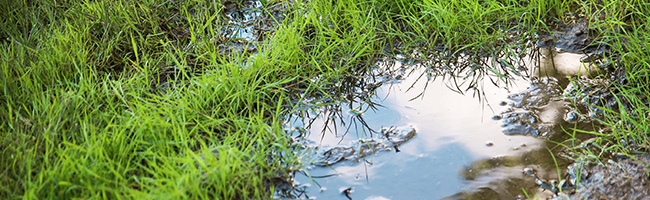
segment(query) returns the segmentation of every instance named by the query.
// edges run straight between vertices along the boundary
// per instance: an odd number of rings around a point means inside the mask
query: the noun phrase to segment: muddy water
[[[382,146],[379,150],[369,153],[347,152],[347,157],[338,157],[325,165],[311,165],[302,173],[298,173],[295,178],[297,188],[304,190],[302,198],[335,199],[507,199],[524,198],[523,189],[532,197],[547,198],[554,194],[549,188],[540,187],[540,180],[546,185],[551,179],[558,180],[557,169],[565,170],[570,161],[552,156],[549,149],[557,145],[546,140],[561,141],[566,139],[561,127],[575,127],[564,121],[567,102],[560,98],[562,89],[567,85],[565,75],[587,69],[580,61],[583,55],[546,50],[541,63],[542,69],[536,70],[537,76],[551,75],[560,78],[532,83],[529,79],[519,78],[506,85],[496,86],[487,81],[479,89],[484,92],[480,100],[470,91],[466,94],[460,94],[450,89],[451,84],[440,78],[434,81],[417,81],[418,75],[404,75],[404,79],[388,80],[378,89],[373,101],[383,106],[375,110],[361,104],[353,104],[353,109],[344,109],[333,124],[327,117],[318,118],[308,127],[305,119],[294,118],[290,125],[304,135],[303,142],[310,146],[315,156],[305,156],[306,162],[322,161],[324,154],[345,149],[358,149],[369,141],[379,141],[383,139],[380,133],[369,130],[404,129],[414,129],[416,133],[414,137],[399,146]],[[518,121],[522,116],[515,116],[515,121],[507,121],[504,116],[512,113],[532,113],[541,125],[526,129],[516,127],[525,123]],[[582,69],[571,69],[572,65],[580,65]],[[553,94],[547,94],[552,90],[558,90]],[[521,102],[523,97],[530,102]],[[557,148],[552,151],[557,154]]]

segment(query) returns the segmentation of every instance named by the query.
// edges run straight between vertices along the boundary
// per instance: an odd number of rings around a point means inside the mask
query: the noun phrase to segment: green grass
[[[596,107],[603,110],[602,115],[597,121],[603,124],[609,129],[605,132],[597,132],[571,129],[566,131],[573,134],[573,149],[577,156],[575,160],[582,162],[600,162],[604,158],[610,158],[615,155],[632,157],[636,154],[650,152],[649,144],[650,122],[647,118],[650,108],[648,98],[650,94],[650,60],[646,45],[650,40],[650,36],[647,32],[650,18],[650,4],[643,1],[605,1],[599,4],[591,3],[584,5],[583,9],[592,26],[600,33],[598,36],[603,44],[610,45],[614,53],[606,58],[613,60],[615,64],[615,72],[599,77],[608,80],[609,84],[599,86],[612,92],[613,104],[607,105],[606,98],[596,102],[591,102]],[[594,148],[583,148],[575,137],[575,133],[585,133],[596,137],[591,144]],[[613,76],[617,79],[612,79],[606,76]]]
[[[2,106],[1,111],[3,139],[2,152],[2,193],[3,198],[205,198],[267,198],[272,191],[267,186],[273,179],[285,176],[288,169],[297,164],[296,157],[280,156],[279,152],[288,151],[289,140],[282,131],[282,117],[287,96],[273,91],[292,80],[294,76],[276,77],[278,72],[294,73],[291,69],[273,67],[276,61],[257,59],[258,67],[242,70],[241,61],[245,56],[222,55],[210,44],[197,45],[194,49],[184,48],[186,44],[198,44],[200,38],[215,32],[211,26],[222,23],[215,17],[221,11],[209,5],[188,3],[176,10],[176,5],[167,4],[156,8],[161,2],[102,1],[59,5],[50,2],[28,5],[21,1],[2,6],[6,17],[2,54]],[[195,29],[189,36],[179,36],[175,30]],[[230,62],[225,56],[234,56]]]
[[[272,194],[274,180],[282,179],[301,166],[283,126],[288,114],[301,111],[293,108],[304,100],[315,100],[320,105],[334,104],[356,89],[340,85],[342,79],[369,76],[369,70],[379,58],[405,54],[417,60],[440,60],[444,62],[430,64],[431,71],[444,71],[445,64],[467,54],[475,58],[450,71],[464,75],[471,88],[485,77],[496,76],[503,80],[517,72],[511,65],[493,68],[471,65],[486,61],[487,54],[510,62],[523,49],[531,48],[530,43],[516,43],[534,36],[535,31],[546,29],[545,22],[577,10],[587,14],[599,7],[580,1],[484,1],[480,2],[411,0],[385,1],[366,0],[348,1],[264,1],[263,11],[269,20],[277,20],[277,16],[269,16],[273,9],[285,5],[285,20],[268,32],[263,41],[247,45],[257,45],[257,54],[230,48],[238,40],[227,36],[222,28],[228,25],[223,4],[218,1],[173,1],[153,0],[131,1],[4,1],[0,2],[0,90],[0,130],[2,141],[0,148],[0,199],[60,198],[107,199],[123,198],[168,199],[190,198],[215,199],[269,198]],[[625,3],[613,1],[603,5],[622,21],[610,21],[593,18],[606,33],[608,25],[630,23],[634,31],[601,35],[614,41],[624,36],[631,42],[618,46],[628,82],[619,86],[621,102],[632,103],[632,111],[607,111],[608,121],[615,133],[605,139],[614,140],[632,133],[637,145],[647,145],[648,78],[647,27],[649,8],[641,2]],[[619,119],[637,126],[619,125]],[[614,145],[612,149],[625,152],[625,148]]]

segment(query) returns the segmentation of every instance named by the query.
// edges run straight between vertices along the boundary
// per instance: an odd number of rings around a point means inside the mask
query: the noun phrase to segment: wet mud
[[[356,162],[362,161],[367,156],[383,151],[390,151],[394,149],[396,153],[399,152],[398,147],[412,138],[416,135],[416,130],[412,127],[406,126],[404,127],[397,127],[383,128],[377,133],[375,138],[363,139],[358,140],[349,145],[342,145],[318,150],[317,159],[312,163],[317,166],[329,166],[345,160],[352,160]]]
[[[552,69],[539,71],[536,75],[554,76],[558,78],[570,78],[566,84],[558,84],[554,78],[546,79],[541,86],[535,85],[536,79],[531,84],[531,92],[526,91],[512,96],[511,109],[494,118],[504,120],[504,133],[516,133],[537,136],[548,136],[543,133],[551,133],[553,128],[544,125],[545,121],[535,114],[543,113],[547,101],[542,100],[540,105],[518,105],[518,101],[525,102],[529,94],[534,94],[535,88],[552,87],[543,89],[548,94],[542,95],[561,102],[559,111],[563,117],[560,124],[565,127],[572,127],[568,124],[582,124],[574,129],[596,132],[600,134],[608,134],[612,132],[599,123],[606,120],[603,113],[624,111],[632,114],[630,104],[616,99],[620,95],[614,84],[624,84],[626,78],[621,66],[614,66],[616,61],[604,59],[604,55],[614,58],[607,46],[597,46],[592,31],[583,20],[569,25],[563,25],[552,32],[553,37],[547,36],[538,41],[538,45],[544,50],[541,54],[545,57],[550,57]],[[534,182],[539,188],[538,192],[549,194],[555,199],[646,199],[650,188],[647,183],[650,177],[649,158],[648,154],[637,154],[630,157],[613,153],[604,142],[592,136],[583,134],[574,139],[581,142],[579,147],[596,155],[603,154],[602,161],[593,157],[590,163],[600,163],[588,165],[580,162],[569,165],[557,165],[562,172],[554,176],[543,178],[531,168],[525,168],[524,173],[534,177]],[[631,139],[625,137],[620,139],[630,151],[644,152]],[[564,61],[571,56],[576,60],[578,53],[582,54],[578,63],[569,64],[575,69],[562,69]],[[553,154],[573,158],[578,156],[565,149]],[[563,141],[563,138],[556,138],[552,141]],[[548,199],[548,195],[535,198]],[[556,88],[564,88],[560,93]],[[634,126],[632,123],[624,126]],[[518,109],[523,111],[513,112]]]
[[[615,96],[617,95],[615,89],[609,86],[611,85],[610,80],[598,79],[577,79],[570,86],[565,89],[565,96],[577,104],[570,107],[573,109],[567,116],[567,120],[572,121],[577,121],[604,120],[603,116],[606,109],[618,112],[621,109],[630,110],[630,106],[625,104],[619,104]]]
[[[617,161],[609,161],[605,163],[588,168],[578,164],[573,164],[568,173],[572,176],[572,181],[579,181],[579,189],[572,193],[562,194],[553,199],[647,199],[650,195],[650,155],[645,154],[635,156],[636,159],[630,158],[620,159]]]
[[[536,44],[541,47],[555,47],[559,48],[563,51],[578,53],[602,53],[606,47],[597,43],[596,39],[598,35],[597,31],[589,26],[588,21],[584,19],[576,19],[578,20],[573,20],[569,23],[557,22],[548,23],[552,28],[550,32],[541,32],[537,34],[538,39]]]
[[[560,86],[555,78],[543,78],[539,79],[533,79],[529,87],[524,91],[519,93],[508,95],[508,99],[511,100],[510,108],[498,115],[493,118],[503,120],[503,133],[511,135],[517,134],[544,137],[548,136],[552,132],[557,121],[555,116],[562,113],[562,103],[560,98],[561,94]],[[549,118],[544,120],[539,116],[545,112],[553,112]]]

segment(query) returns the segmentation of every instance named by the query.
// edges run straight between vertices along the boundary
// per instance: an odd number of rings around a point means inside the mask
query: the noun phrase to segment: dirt
[[[595,40],[597,34],[594,30],[590,29],[587,20],[578,20],[574,22],[565,24],[560,22],[551,23],[551,26],[554,26],[554,29],[548,33],[539,33],[537,45],[541,47],[550,46],[560,48],[566,51],[571,52],[582,53],[603,51],[605,46],[597,46]]]
[[[552,78],[533,79],[527,90],[519,93],[509,95],[508,98],[511,102],[508,109],[499,115],[492,118],[495,119],[502,119],[503,133],[509,135],[527,135],[545,137],[552,132],[555,123],[551,121],[541,119],[540,114],[544,112],[544,110],[548,110],[549,104],[558,101],[561,94],[557,80]],[[506,105],[504,102],[502,105]]]
[[[404,127],[394,127],[382,129],[378,134],[374,134],[377,138],[361,139],[349,145],[342,145],[323,149],[318,151],[316,160],[313,165],[322,166],[329,166],[345,160],[351,160],[359,162],[367,156],[384,151],[390,151],[394,149],[397,153],[399,151],[398,147],[412,138],[416,135],[416,130],[412,127],[406,126]]]
[[[567,110],[563,120],[570,123],[596,123],[604,119],[604,110],[611,110],[616,112],[622,109],[630,111],[631,107],[625,103],[618,102],[615,97],[618,92],[612,84],[624,84],[626,78],[624,72],[615,68],[623,69],[623,67],[615,66],[614,61],[603,59],[603,55],[609,55],[608,47],[595,45],[593,30],[589,28],[588,23],[584,21],[579,21],[575,23],[564,25],[558,25],[549,33],[539,35],[538,46],[543,47],[554,47],[566,52],[593,53],[580,60],[584,63],[596,61],[601,69],[606,69],[606,75],[593,79],[582,77],[575,77],[562,93],[562,98],[576,103],[564,105]],[[636,159],[615,155],[602,163],[595,165],[588,165],[580,163],[574,163],[568,167],[567,172],[563,178],[550,182],[535,177],[536,184],[543,189],[555,193],[555,199],[650,199],[650,167],[650,153],[649,154],[635,155]],[[581,147],[588,150],[603,149],[603,144],[596,137],[582,141]],[[597,131],[603,134],[608,134],[612,130],[602,129]],[[537,119],[526,116],[518,116],[517,120],[527,119]],[[578,155],[570,155],[571,158]]]
[[[610,160],[603,164],[594,166],[589,169],[579,167],[580,165],[576,164],[571,167],[569,173],[572,174],[580,174],[581,176],[577,190],[571,193],[563,193],[554,198],[558,200],[571,199],[646,199],[650,198],[650,167],[650,154],[636,155],[636,159],[630,158],[620,159],[617,161]]]

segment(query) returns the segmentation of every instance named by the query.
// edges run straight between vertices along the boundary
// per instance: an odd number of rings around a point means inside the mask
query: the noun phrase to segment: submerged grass
[[[177,198],[228,199],[267,198],[273,194],[274,181],[282,180],[301,165],[284,130],[285,116],[301,109],[294,109],[296,102],[316,99],[319,105],[330,105],[346,99],[355,88],[343,81],[366,76],[378,58],[403,54],[422,60],[442,60],[444,64],[432,64],[429,69],[442,72],[462,55],[472,55],[478,59],[450,69],[473,88],[486,73],[504,79],[517,71],[512,63],[493,68],[477,65],[490,56],[509,61],[531,46],[530,40],[538,30],[545,29],[545,21],[563,17],[575,7],[594,8],[591,4],[580,1],[482,1],[478,2],[417,0],[377,1],[372,0],[344,1],[264,1],[263,13],[274,20],[272,9],[284,4],[284,19],[260,41],[249,41],[245,45],[258,45],[257,54],[234,48],[243,39],[234,37],[223,28],[229,26],[229,12],[246,1],[175,1],[153,0],[131,1],[4,1],[0,2],[0,58],[0,114],[2,138],[0,168],[0,197],[8,199],[31,198]],[[604,37],[626,38],[627,43],[618,46],[628,83],[614,86],[621,90],[619,101],[633,104],[633,110],[608,112],[610,125],[620,137],[632,134],[636,145],[647,145],[647,105],[649,71],[645,45],[648,7],[641,2],[623,4],[613,1],[608,4],[624,21],[603,21]],[[629,23],[633,31],[608,31],[607,25]]]

